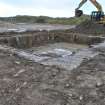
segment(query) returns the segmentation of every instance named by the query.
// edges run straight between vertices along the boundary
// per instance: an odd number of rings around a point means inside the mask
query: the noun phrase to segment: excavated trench
[[[13,32],[5,33],[1,33],[0,38],[0,45],[1,43],[0,49],[5,49],[3,50],[8,51],[14,53],[20,57],[22,57],[28,60],[32,60],[32,61],[40,63],[40,64],[52,66],[53,65],[59,66],[60,68],[64,68],[68,70],[71,70],[77,68],[84,60],[88,60],[92,58],[98,54],[98,52],[95,52],[90,48],[89,47],[94,44],[102,42],[105,38],[103,37],[93,36],[91,35],[87,36],[82,34],[72,33],[68,33],[57,31],[33,31],[28,32],[16,32],[18,33]],[[5,45],[7,46],[4,46]]]

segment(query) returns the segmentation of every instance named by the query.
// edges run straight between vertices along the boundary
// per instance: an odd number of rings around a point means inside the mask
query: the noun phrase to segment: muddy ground
[[[15,54],[8,52],[9,51],[0,50],[0,105],[105,105],[105,52],[104,45],[102,49],[91,49],[99,53],[98,55],[91,59],[85,59],[79,67],[70,71],[60,67],[56,66],[47,66],[37,63],[21,58]]]
[[[73,28],[76,26],[74,25],[66,25],[52,24],[54,25],[46,24],[40,24],[34,23],[36,24],[22,23],[16,23],[12,24],[14,23],[9,23],[0,21],[0,32],[12,32],[10,31],[15,32],[22,32],[32,30],[30,31],[37,30],[49,30],[47,31],[52,30],[63,30]]]

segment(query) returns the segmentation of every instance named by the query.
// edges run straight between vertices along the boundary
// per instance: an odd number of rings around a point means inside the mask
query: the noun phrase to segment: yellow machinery
[[[92,11],[91,16],[91,20],[94,21],[98,22],[99,23],[105,24],[105,18],[103,10],[101,5],[95,0],[90,0],[90,1],[97,9],[97,11]],[[78,6],[75,11],[75,16],[77,17],[81,17],[79,16],[83,15],[83,11],[81,10],[79,10],[82,6],[84,4],[88,1],[86,0],[82,0]]]

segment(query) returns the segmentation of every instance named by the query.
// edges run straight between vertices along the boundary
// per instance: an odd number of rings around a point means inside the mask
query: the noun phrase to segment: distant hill
[[[84,21],[89,19],[89,16],[88,15],[84,15],[78,18],[74,17],[66,18],[55,18],[44,16],[29,16],[23,15],[25,16],[18,15],[17,16],[11,17],[0,17],[0,21],[3,21],[15,23],[42,23],[57,24],[62,24],[71,25],[78,24]]]

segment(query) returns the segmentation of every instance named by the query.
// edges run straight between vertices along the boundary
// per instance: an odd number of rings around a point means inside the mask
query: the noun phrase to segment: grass
[[[43,23],[56,24],[60,24],[71,25],[75,25],[79,24],[84,21],[90,18],[89,17],[88,15],[84,15],[78,18],[77,17],[65,18],[55,18],[44,16],[25,16],[27,15],[23,16],[17,15],[19,16],[9,17],[1,17],[0,20],[3,21],[11,22],[16,23]]]

